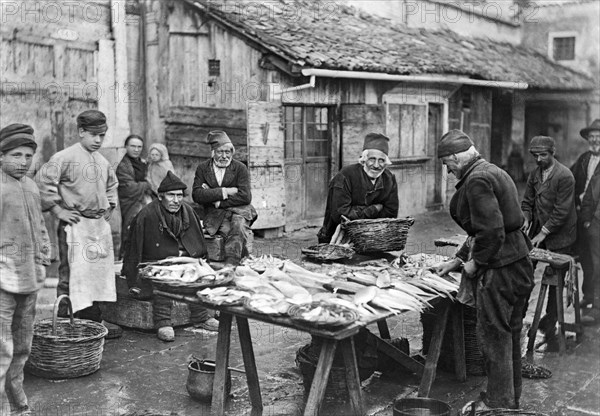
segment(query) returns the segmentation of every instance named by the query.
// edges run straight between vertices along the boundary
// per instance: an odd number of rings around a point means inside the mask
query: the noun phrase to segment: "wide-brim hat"
[[[588,140],[588,136],[590,132],[595,130],[600,131],[600,119],[597,119],[593,121],[591,125],[585,128],[580,131],[580,135],[585,139]]]

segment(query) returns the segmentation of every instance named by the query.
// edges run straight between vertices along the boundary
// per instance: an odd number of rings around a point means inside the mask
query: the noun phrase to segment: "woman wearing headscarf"
[[[150,146],[148,150],[149,162],[147,172],[147,180],[155,194],[162,181],[166,176],[168,171],[175,172],[172,162],[169,159],[168,151],[165,145],[159,143],[155,143]]]
[[[127,230],[132,220],[143,207],[152,200],[152,191],[150,186],[146,179],[147,173],[147,163],[141,157],[144,145],[142,137],[131,133],[126,139],[124,144],[126,153],[116,169],[116,175],[119,182],[118,191],[122,220],[122,231],[121,254],[127,238],[128,234]]]

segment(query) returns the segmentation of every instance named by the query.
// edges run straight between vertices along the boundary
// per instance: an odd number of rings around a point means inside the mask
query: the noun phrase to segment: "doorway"
[[[327,106],[284,106],[284,152],[286,195],[286,225],[307,224],[319,221],[324,215],[331,169],[331,151],[333,116],[333,107]]]

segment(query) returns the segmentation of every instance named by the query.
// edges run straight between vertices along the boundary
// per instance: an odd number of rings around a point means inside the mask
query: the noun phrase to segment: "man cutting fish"
[[[450,203],[450,213],[455,222],[469,234],[468,240],[459,250],[455,258],[436,267],[439,276],[459,268],[464,263],[458,301],[477,308],[477,336],[484,359],[487,382],[487,391],[481,393],[481,399],[467,406],[472,412],[497,408],[518,409],[522,389],[520,337],[526,300],[533,287],[533,267],[528,255],[532,244],[521,230],[524,221],[515,184],[505,171],[482,159],[468,135],[459,130],[452,130],[442,136],[437,147],[437,156],[447,168],[458,180],[455,193]]]
[[[138,265],[143,262],[150,262],[164,259],[168,257],[185,256],[197,258],[207,257],[207,250],[200,222],[192,207],[183,201],[184,193],[187,187],[173,172],[169,172],[158,188],[158,199],[144,207],[131,222],[128,241],[124,249],[123,273],[126,277],[130,288],[140,287],[142,295],[131,294],[140,298],[148,298],[152,292],[149,282],[138,280]],[[157,330],[157,337],[161,340],[167,342],[174,341],[175,335],[171,320],[172,300],[159,296],[152,296],[154,325]],[[218,331],[218,323],[215,318],[210,318],[207,310],[197,305],[190,304],[191,320],[195,327],[214,332]]]

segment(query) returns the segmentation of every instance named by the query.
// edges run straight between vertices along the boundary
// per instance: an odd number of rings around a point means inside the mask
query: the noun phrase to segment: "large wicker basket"
[[[402,218],[362,219],[342,222],[342,227],[346,235],[351,241],[356,252],[363,253],[376,252],[399,251],[404,249],[410,227],[414,224],[414,219],[410,217]]]
[[[108,332],[107,328],[101,324],[93,321],[73,318],[72,307],[68,296],[62,294],[55,301],[52,319],[47,319],[37,322],[34,327],[34,333],[31,353],[26,368],[28,372],[37,376],[53,379],[73,378],[92,374],[100,368],[104,343],[104,338]],[[70,319],[65,318],[57,319],[57,313],[59,304],[62,300],[66,300],[68,305]]]

